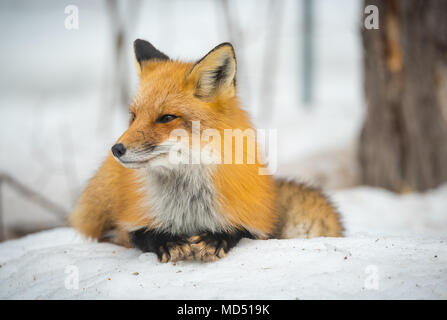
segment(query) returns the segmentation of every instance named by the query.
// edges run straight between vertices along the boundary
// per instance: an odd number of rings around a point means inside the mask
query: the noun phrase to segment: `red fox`
[[[195,63],[182,62],[173,60],[146,41],[138,39],[134,43],[134,47],[140,83],[136,96],[130,107],[130,125],[113,147],[106,160],[85,188],[70,218],[70,224],[87,237],[140,249],[145,252],[154,252],[161,262],[185,260],[213,261],[222,258],[244,237],[255,239],[330,236],[341,237],[343,229],[337,211],[327,198],[317,190],[297,183],[276,180],[270,175],[259,174],[259,170],[267,167],[259,156],[252,162],[235,163],[235,154],[229,162],[203,163],[174,163],[170,158],[173,146],[180,146],[194,152],[190,142],[180,143],[171,138],[172,132],[178,129],[193,135],[195,129],[192,122],[200,121],[200,133],[212,128],[224,136],[227,129],[253,129],[247,113],[241,109],[236,92],[236,60],[234,50],[230,43],[220,44]],[[249,154],[244,150],[243,158],[247,158]],[[199,149],[204,147],[200,141]],[[230,151],[236,151],[233,145]]]

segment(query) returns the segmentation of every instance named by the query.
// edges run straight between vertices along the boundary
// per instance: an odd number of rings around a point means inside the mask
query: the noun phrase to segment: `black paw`
[[[187,239],[181,236],[175,236],[146,229],[141,229],[130,233],[130,238],[133,245],[144,252],[154,252],[157,256],[160,262],[175,262],[181,260],[190,260],[194,259],[193,251]]]

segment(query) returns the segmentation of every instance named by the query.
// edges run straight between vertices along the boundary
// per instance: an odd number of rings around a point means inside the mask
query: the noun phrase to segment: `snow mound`
[[[280,240],[243,240],[223,259],[215,263],[183,262],[164,264],[158,262],[155,255],[106,243],[98,243],[84,239],[71,228],[54,229],[0,244],[0,298],[5,299],[379,299],[447,299],[447,222],[446,213],[447,185],[428,193],[399,196],[380,190],[369,188],[360,188],[339,192],[333,195],[342,212],[347,230],[347,237]]]

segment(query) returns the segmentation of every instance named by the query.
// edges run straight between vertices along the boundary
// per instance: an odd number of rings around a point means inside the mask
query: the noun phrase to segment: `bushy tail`
[[[277,190],[277,210],[279,211],[280,221],[277,231],[274,237],[279,239],[296,238],[307,238],[324,236],[329,237],[341,237],[343,233],[343,228],[341,223],[339,214],[334,206],[330,201],[319,189],[308,186],[304,184],[285,180],[277,179],[275,182]]]

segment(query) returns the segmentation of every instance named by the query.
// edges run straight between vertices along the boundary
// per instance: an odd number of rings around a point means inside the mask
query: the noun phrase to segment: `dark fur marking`
[[[144,40],[138,39],[134,41],[134,47],[135,55],[137,60],[141,67],[142,62],[154,59],[161,60],[169,60],[169,57],[157,49],[150,43]]]
[[[166,244],[171,243],[183,244],[187,243],[186,238],[182,236],[171,235],[165,232],[160,232],[148,229],[143,228],[129,233],[132,244],[137,248],[144,252],[152,252],[156,253],[159,260],[161,260],[163,253],[166,253],[170,259],[168,248]]]
[[[217,68],[213,70],[207,71],[211,76],[213,80],[213,87],[211,91],[212,92],[209,92],[207,96],[204,96],[197,93],[194,95],[198,98],[204,98],[212,95],[226,78],[228,77],[228,70],[230,66],[231,61],[231,57],[227,57],[224,61],[222,65],[218,66]],[[196,85],[196,90],[200,90],[201,86],[201,82],[199,81]]]
[[[221,66],[220,66],[215,70],[213,72],[213,76],[215,84],[216,87],[222,80],[225,80],[228,75],[228,70],[230,63],[230,59],[231,58],[227,57]]]
[[[236,246],[239,241],[243,238],[255,239],[255,237],[249,232],[245,230],[240,230],[242,231],[238,231],[231,233],[226,233],[222,232],[216,233],[210,232],[206,232],[200,235],[198,242],[204,242],[210,246],[215,247],[215,254],[217,255],[220,249],[223,249],[225,253],[226,253],[235,246]]]

